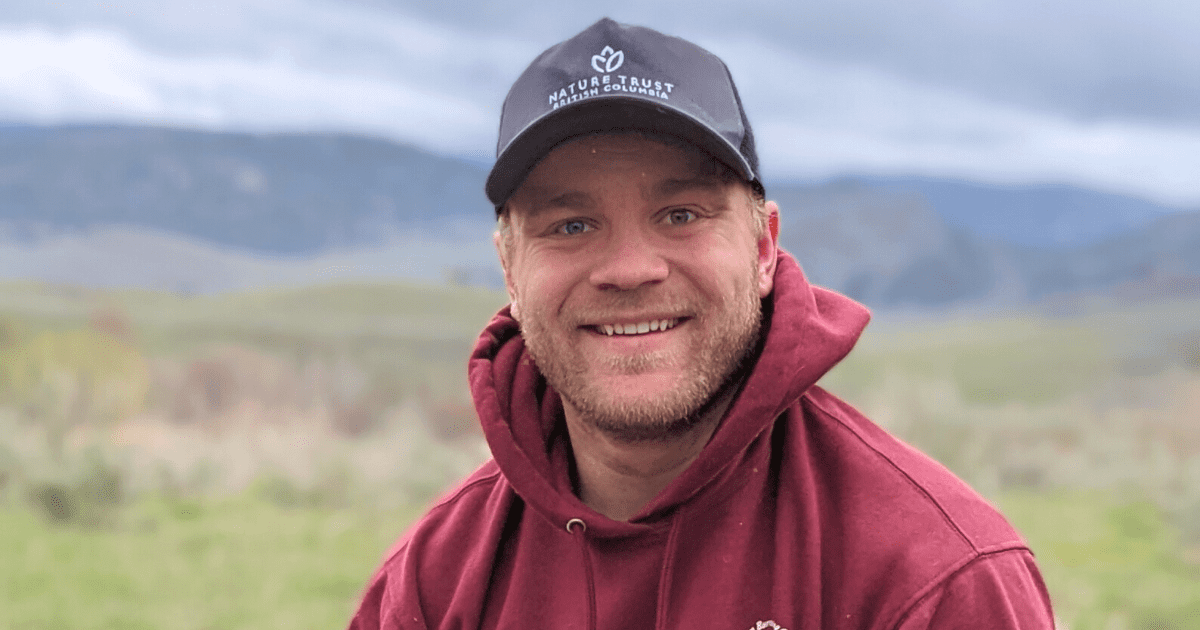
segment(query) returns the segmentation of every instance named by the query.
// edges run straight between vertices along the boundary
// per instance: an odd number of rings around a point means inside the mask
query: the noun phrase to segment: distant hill
[[[922,305],[939,307],[958,302],[983,300],[996,291],[998,283],[994,250],[983,241],[950,227],[920,194],[883,189],[852,182],[842,182],[817,188],[774,190],[771,195],[781,200],[782,223],[781,244],[797,256],[812,281],[838,290],[872,306]]]
[[[0,275],[94,285],[144,286],[202,292],[277,283],[298,284],[332,278],[395,276],[500,286],[501,280],[490,243],[494,215],[482,192],[486,167],[378,139],[339,135],[213,133],[172,129],[104,126],[0,127]],[[799,258],[813,281],[846,293],[874,307],[940,308],[958,305],[1014,305],[1058,295],[1120,291],[1132,295],[1195,292],[1200,276],[1200,211],[1182,212],[1141,200],[1063,186],[1004,188],[941,180],[848,178],[818,185],[767,182],[769,193],[783,208],[782,244]]]
[[[1200,211],[1162,216],[1143,228],[1127,232],[1088,246],[1063,250],[1050,249],[1016,248],[1011,258],[1035,298],[1058,293],[1075,293],[1118,288],[1132,295],[1140,292],[1200,294]]]
[[[1130,196],[1107,193],[1060,184],[1046,184],[1012,187],[927,178],[888,178],[872,177],[859,180],[873,187],[920,194],[947,223],[956,228],[983,238],[1020,245],[1043,247],[1068,247],[1092,244],[1147,225],[1161,217],[1176,213],[1179,209]]]
[[[386,244],[337,249],[309,255],[282,255],[222,246],[186,235],[135,226],[115,225],[94,228],[83,233],[61,235],[32,242],[0,242],[0,278],[36,279],[59,284],[101,287],[138,287],[188,294],[205,294],[267,286],[298,286],[355,280],[400,278],[435,283],[449,283],[500,288],[504,283],[487,230],[471,238],[434,236],[426,234],[401,234]]]
[[[1120,291],[1127,296],[1200,295],[1200,211],[1168,213],[1156,210],[1143,216],[1124,215],[1135,227],[1118,231],[1111,227],[1071,246],[1038,245],[1009,241],[968,230],[943,218],[926,195],[910,187],[868,184],[862,181],[843,180],[816,187],[773,187],[771,196],[780,200],[784,217],[781,244],[798,257],[811,279],[875,307],[943,307],[965,304],[1006,306],[1064,296]],[[995,207],[997,202],[981,192],[973,207]],[[1062,213],[1087,218],[1077,207]],[[1103,195],[1088,191],[1075,198]],[[1115,219],[1101,208],[1096,215]],[[1003,218],[1006,211],[991,210]]]
[[[388,141],[345,135],[211,133],[173,129],[105,126],[0,127],[0,224],[5,224],[11,238],[28,238],[113,224],[141,226],[183,234],[225,246],[281,254],[315,254],[330,248],[383,244],[399,229],[446,234],[447,228],[490,222],[490,208],[483,194],[480,167]]]

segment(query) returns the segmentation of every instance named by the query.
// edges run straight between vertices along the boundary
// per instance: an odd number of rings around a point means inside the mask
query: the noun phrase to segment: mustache
[[[693,300],[675,296],[660,296],[632,294],[615,294],[602,300],[590,300],[586,303],[570,304],[565,307],[561,314],[564,321],[571,326],[593,325],[646,316],[660,318],[695,317],[702,311]]]

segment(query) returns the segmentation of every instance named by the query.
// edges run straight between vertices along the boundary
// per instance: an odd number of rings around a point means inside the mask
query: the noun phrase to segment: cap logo
[[[597,72],[607,74],[619,69],[623,63],[624,59],[624,55],[623,51],[614,51],[611,46],[605,46],[599,54],[591,56],[591,67]]]
[[[635,94],[648,96],[663,100],[670,100],[670,94],[676,85],[657,77],[635,76],[631,74],[617,73],[622,67],[625,59],[623,50],[616,50],[607,45],[597,54],[591,56],[590,65],[595,74],[578,77],[548,93],[547,104],[552,110],[581,100],[619,92],[631,95]]]

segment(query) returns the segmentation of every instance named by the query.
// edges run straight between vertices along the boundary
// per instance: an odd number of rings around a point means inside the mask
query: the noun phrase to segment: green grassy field
[[[1145,500],[1116,497],[1105,493],[1056,491],[1047,493],[1013,492],[1000,496],[999,505],[1011,522],[1025,535],[1035,553],[1060,618],[1072,629],[1128,628],[1138,630],[1183,630],[1200,627],[1200,557],[1195,556],[1200,547],[1185,551],[1177,529],[1167,522],[1158,508]]]
[[[343,626],[360,589],[386,549],[424,503],[487,456],[472,419],[465,384],[465,359],[479,329],[505,300],[496,292],[399,284],[358,284],[201,296],[129,291],[97,291],[9,282],[0,286],[0,621],[0,628],[326,628]],[[853,354],[821,382],[880,424],[940,460],[1001,507],[1035,549],[1062,622],[1073,630],[1200,628],[1200,299],[1131,305],[1093,303],[1072,312],[883,317],[871,325]]]
[[[217,630],[248,629],[319,629],[344,627],[367,577],[384,551],[415,513],[409,510],[373,511],[283,507],[255,498],[169,499],[146,497],[123,509],[114,522],[97,529],[75,525],[49,527],[36,512],[20,509],[0,509],[0,594],[0,627],[12,630],[112,629]]]

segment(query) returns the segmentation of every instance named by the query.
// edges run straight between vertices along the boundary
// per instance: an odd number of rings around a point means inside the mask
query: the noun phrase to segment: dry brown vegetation
[[[270,323],[246,327],[229,326],[225,336],[209,330],[198,340],[189,339],[170,348],[156,348],[145,339],[181,327],[179,320],[147,325],[147,312],[110,304],[98,309],[82,302],[67,317],[39,318],[20,311],[0,316],[0,480],[0,485],[35,494],[48,487],[78,495],[87,478],[101,470],[119,476],[122,493],[229,493],[258,488],[284,501],[399,503],[423,502],[480,463],[487,455],[465,387],[465,352],[469,338],[440,341],[394,333],[389,341],[400,347],[391,364],[374,357],[381,349],[355,339],[296,332]],[[486,295],[474,315],[481,327],[497,298]],[[457,382],[445,382],[451,365],[460,368]],[[274,311],[286,324],[292,314]],[[450,349],[438,354],[439,342]]]

